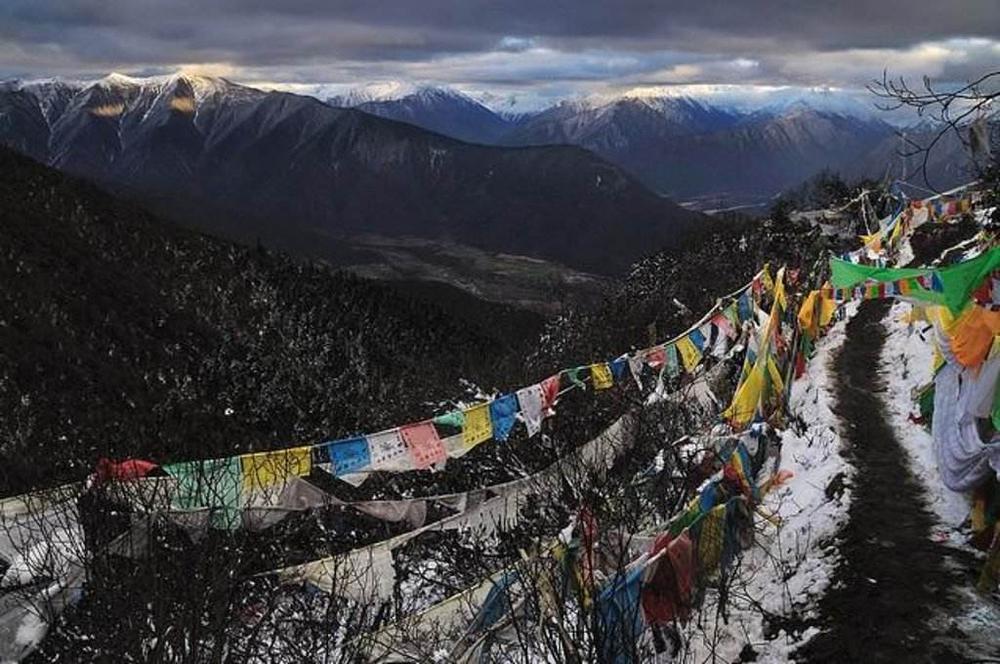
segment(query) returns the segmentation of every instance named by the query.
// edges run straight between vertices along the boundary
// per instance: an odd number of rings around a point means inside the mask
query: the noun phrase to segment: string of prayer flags
[[[301,446],[296,448],[249,454],[241,457],[244,490],[250,493],[267,489],[276,485],[283,484],[291,477],[302,477],[310,474],[312,469],[312,446]]]
[[[611,368],[608,363],[595,363],[590,366],[590,373],[595,390],[601,390],[608,389],[614,386],[614,377],[612,373]]]
[[[443,462],[447,459],[447,453],[441,441],[433,424],[428,422],[409,425],[400,428],[400,434],[410,453],[415,469],[426,469],[433,465]]]
[[[412,460],[409,454],[408,449],[399,429],[393,429],[368,436],[372,469],[378,471],[403,471],[413,469]]]
[[[677,343],[677,349],[680,354],[685,369],[690,373],[694,371],[700,361],[702,356],[701,352],[692,340],[690,335],[680,339]]]
[[[491,438],[493,434],[493,430],[489,406],[487,402],[470,407],[464,411],[463,442],[467,448],[473,447]]]
[[[493,430],[493,438],[498,441],[506,441],[516,422],[517,408],[518,403],[514,394],[506,394],[490,402],[489,407],[489,414],[492,422]]]
[[[335,476],[341,476],[357,472],[366,468],[371,465],[371,460],[368,441],[363,436],[349,439],[330,442],[324,446],[327,459],[332,465]]]
[[[835,258],[831,259],[832,281],[834,288],[851,288],[867,282],[884,283],[908,279],[911,290],[907,297],[947,306],[952,313],[957,314],[963,309],[971,294],[992,272],[1000,267],[1000,247],[995,247],[974,258],[957,264],[937,269],[889,268],[857,265]],[[919,288],[913,288],[914,279]]]
[[[534,436],[540,431],[545,409],[544,395],[541,385],[538,384],[519,389],[516,394],[518,403],[527,431],[529,438]]]

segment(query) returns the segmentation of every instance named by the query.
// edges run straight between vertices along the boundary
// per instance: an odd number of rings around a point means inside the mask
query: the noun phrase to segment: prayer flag
[[[482,403],[465,410],[465,424],[463,430],[463,442],[467,448],[473,447],[491,438],[493,434],[492,422],[490,416],[490,412],[489,403]]]
[[[499,441],[506,441],[516,421],[516,417],[518,410],[516,397],[512,394],[506,394],[490,402],[489,407],[489,414],[492,422],[493,430],[493,438]]]
[[[589,367],[585,366],[579,366],[568,370],[566,372],[567,377],[572,385],[576,386],[582,389],[586,389],[586,385],[584,381]]]
[[[533,385],[521,389],[517,391],[517,400],[527,431],[529,437],[532,437],[540,431],[542,422],[544,415],[544,396],[540,385]]]
[[[675,344],[670,344],[665,347],[665,360],[664,369],[670,377],[677,376],[680,372],[680,365],[677,348]]]
[[[369,466],[371,462],[367,438],[362,437],[330,442],[325,445],[326,456],[333,467],[335,476],[340,476],[359,471]]]
[[[461,428],[464,424],[464,416],[463,412],[459,410],[456,410],[434,417],[432,421],[436,424],[439,424],[443,426],[455,428]]]
[[[370,435],[367,437],[369,444],[372,470],[380,471],[404,471],[413,469],[412,461],[399,429],[390,430]]]
[[[689,336],[685,336],[677,342],[677,349],[680,354],[685,370],[690,373],[694,371],[701,359],[701,352],[691,340]]]
[[[707,335],[700,329],[694,329],[686,336],[699,352],[703,351],[707,342]]]
[[[753,313],[751,299],[748,292],[744,292],[737,301],[737,307],[739,320],[741,323],[749,320],[753,317]]]
[[[446,451],[432,423],[427,422],[412,424],[400,428],[400,434],[410,452],[414,467],[418,469],[425,469],[435,464],[445,461],[447,457]]]
[[[167,465],[163,468],[169,475],[177,479],[177,488],[174,498],[174,507],[183,510],[192,510],[206,508],[211,508],[211,522],[214,527],[231,530],[236,529],[241,525],[241,508],[243,477],[240,457],[187,462]]]
[[[644,365],[643,359],[640,353],[635,353],[628,356],[628,363],[630,372],[638,388],[641,390],[642,386],[641,377]]]
[[[663,345],[657,346],[647,350],[646,355],[646,362],[651,368],[655,369],[663,365],[667,359]]]
[[[607,584],[598,597],[597,604],[602,636],[601,643],[602,661],[611,664],[629,664],[634,662],[633,652],[643,627],[643,618],[639,603],[644,567],[640,564],[619,573]]]
[[[606,363],[597,363],[590,365],[590,369],[593,385],[596,390],[602,390],[611,388],[614,384],[614,378],[610,366]]]
[[[769,267],[769,263],[765,263],[765,264],[762,270],[762,277],[761,277],[763,285],[767,292],[771,292],[774,290],[775,284],[770,274]]]
[[[278,484],[284,484],[290,476],[302,477],[311,473],[312,451],[308,445],[296,448],[244,455],[241,459],[245,491],[250,492],[262,490]]]
[[[730,305],[725,308],[724,312],[724,316],[729,322],[731,327],[733,338],[738,335],[738,330],[740,326],[740,319],[737,302],[733,301]]]
[[[730,320],[723,314],[718,314],[712,319],[712,323],[719,329],[722,334],[731,339],[736,338],[736,332],[734,327]]]
[[[628,359],[624,357],[620,357],[610,362],[609,365],[615,380],[617,383],[621,383],[624,377],[625,373],[629,366]]]
[[[935,292],[940,293],[944,293],[944,287],[941,280],[940,276],[936,272],[932,272],[930,277],[931,279],[931,289]]]
[[[556,374],[544,380],[539,384],[541,388],[543,397],[543,409],[553,409],[559,396],[560,380],[560,376]]]

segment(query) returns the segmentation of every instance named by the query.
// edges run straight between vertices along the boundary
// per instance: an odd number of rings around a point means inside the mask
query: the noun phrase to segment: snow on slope
[[[813,616],[816,604],[829,585],[837,560],[834,537],[847,520],[851,495],[849,479],[853,471],[841,453],[842,443],[838,420],[833,411],[834,402],[832,358],[845,341],[847,319],[857,311],[857,303],[849,303],[845,319],[836,323],[818,343],[805,375],[793,384],[789,409],[797,421],[781,434],[780,458],[772,461],[762,477],[778,468],[793,471],[794,478],[764,499],[763,510],[780,518],[781,526],[777,528],[759,520],[756,545],[744,556],[728,598],[731,612],[727,625],[718,619],[714,627],[702,623],[703,632],[689,627],[688,634],[693,640],[685,662],[738,661],[747,643],[757,655],[756,662],[788,662],[793,651],[817,632],[815,628],[800,631],[801,621]],[[711,622],[715,597],[708,595],[701,616],[705,623]],[[827,495],[832,480],[839,476],[842,489]],[[766,626],[761,610],[774,617]],[[711,658],[713,646],[717,660]]]
[[[912,308],[908,303],[896,302],[885,322],[888,334],[883,353],[881,371],[887,377],[886,407],[899,441],[910,456],[912,471],[925,486],[928,505],[944,527],[952,540],[960,536],[960,527],[969,512],[969,502],[966,496],[947,489],[941,480],[934,455],[933,438],[926,428],[910,419],[910,415],[919,415],[913,396],[915,390],[933,379],[931,339],[933,332],[925,322],[910,324],[906,320]]]

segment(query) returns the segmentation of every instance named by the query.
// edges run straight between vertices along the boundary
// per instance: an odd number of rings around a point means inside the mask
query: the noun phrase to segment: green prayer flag
[[[835,288],[849,288],[867,281],[888,282],[906,279],[915,287],[906,296],[917,300],[944,305],[955,315],[965,307],[971,294],[989,274],[1000,267],[1000,247],[995,247],[972,259],[950,266],[934,269],[892,268],[858,265],[836,258],[831,259],[832,283]],[[941,286],[940,291],[920,287],[916,282],[916,277],[932,278],[936,276]]]
[[[567,377],[572,384],[578,387],[586,389],[586,386],[584,381],[586,373],[589,371],[589,366],[580,366],[566,371]]]
[[[678,356],[678,352],[675,344],[670,344],[665,347],[665,361],[664,368],[668,376],[673,377],[679,375],[680,371],[680,366]]]
[[[440,425],[460,429],[464,426],[465,420],[464,413],[460,410],[456,410],[434,417],[432,423]]]
[[[177,479],[177,491],[173,501],[175,508],[184,510],[212,508],[211,523],[215,528],[234,530],[240,527],[243,476],[240,457],[233,458],[185,462],[167,465],[164,469],[168,474]]]

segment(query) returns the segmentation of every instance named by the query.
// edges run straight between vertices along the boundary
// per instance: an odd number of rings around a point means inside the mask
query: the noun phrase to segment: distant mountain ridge
[[[655,191],[680,199],[716,198],[734,203],[766,200],[823,170],[854,173],[854,165],[894,133],[894,128],[857,102],[818,92],[798,99],[783,96],[756,109],[719,104],[684,96],[627,94],[565,101],[539,112],[510,116],[496,111],[466,95],[452,90],[422,88],[393,96],[391,87],[382,89],[380,99],[357,103],[356,108],[475,142],[513,146],[576,145],[592,151],[629,171]],[[348,106],[348,96],[330,102]]]
[[[10,84],[0,87],[0,142],[53,166],[134,195],[159,212],[197,227],[244,239],[259,238],[286,249],[334,259],[343,238],[359,233],[443,239],[495,251],[541,257],[593,272],[613,273],[654,248],[675,244],[703,219],[643,187],[635,178],[590,152],[573,146],[505,147],[475,145],[357,110],[334,108],[313,98],[246,87],[222,79],[180,75],[141,79],[112,75],[93,83],[72,85],[62,83]]]
[[[472,98],[452,90],[425,87],[395,99],[371,99],[354,103],[356,98],[330,98],[326,102],[334,106],[349,106],[378,116],[411,124],[468,142],[492,144],[500,142],[518,123],[518,119],[510,118],[495,112]]]

